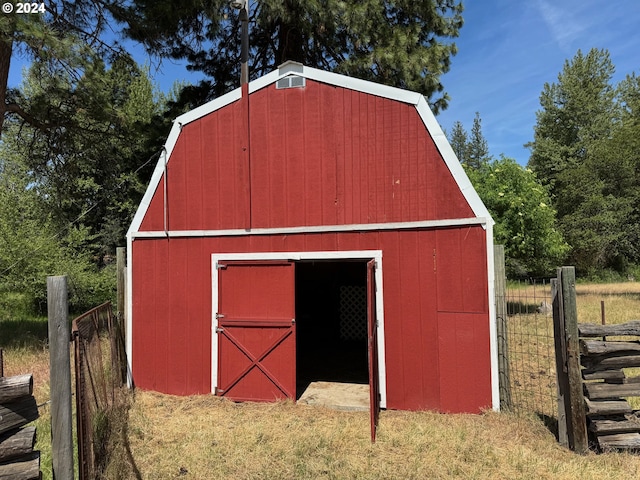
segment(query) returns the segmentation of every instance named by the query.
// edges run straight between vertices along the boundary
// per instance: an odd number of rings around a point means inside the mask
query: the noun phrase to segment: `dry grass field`
[[[106,473],[108,479],[214,479],[218,478],[263,479],[333,478],[340,479],[446,479],[450,478],[473,479],[640,479],[640,454],[616,453],[577,455],[559,446],[553,434],[534,412],[517,414],[488,412],[481,415],[448,415],[429,412],[382,411],[377,444],[369,443],[368,412],[341,412],[287,402],[271,404],[236,404],[208,395],[183,398],[138,391],[131,398],[128,423],[123,420],[119,440],[120,446]],[[0,317],[0,343],[5,349],[5,375],[33,372],[37,401],[41,404],[37,448],[43,452],[42,461],[43,478],[51,479],[49,416],[48,352],[42,338],[17,345],[6,343]],[[600,301],[605,300],[607,323],[619,323],[640,318],[640,282],[611,285],[577,285],[579,322],[600,323]],[[520,320],[533,333],[548,326],[541,319],[533,326],[535,314],[522,312]],[[522,337],[522,343],[537,341],[536,351],[546,352],[547,344],[532,337]],[[550,372],[537,376],[538,383],[547,384]]]

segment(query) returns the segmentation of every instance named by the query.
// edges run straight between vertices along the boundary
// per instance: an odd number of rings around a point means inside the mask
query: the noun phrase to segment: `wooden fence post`
[[[569,382],[568,383],[566,352],[566,343],[562,302],[561,286],[557,278],[551,280],[551,291],[553,310],[554,340],[556,365],[557,391],[558,417],[558,441],[564,447],[569,448],[567,416],[567,412],[570,408],[565,404],[568,400]]]
[[[506,284],[505,261],[504,245],[494,245],[494,268],[495,290],[496,317],[499,377],[500,406],[501,410],[510,410],[512,406],[510,384],[509,357],[507,323]]]
[[[126,253],[126,247],[116,247],[117,287],[117,314],[121,322],[123,321],[125,314],[125,295],[126,289],[125,285]]]
[[[560,443],[581,454],[588,453],[588,442],[585,407],[580,362],[575,281],[575,267],[563,267],[558,269],[558,279],[552,283],[552,288],[554,312],[554,331],[556,351],[556,366],[558,378],[558,407],[559,439]]]
[[[67,276],[48,276],[47,282],[48,323],[49,333],[50,366],[52,453],[53,479],[74,479],[73,456],[72,419],[71,394],[70,351],[70,330],[68,314],[68,299]]]

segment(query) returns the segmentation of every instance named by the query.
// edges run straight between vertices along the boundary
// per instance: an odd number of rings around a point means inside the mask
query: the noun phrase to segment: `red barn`
[[[474,412],[499,406],[493,295],[493,262],[492,219],[470,183],[422,95],[288,62],[272,73],[177,118],[128,234],[129,296],[127,347],[133,380],[138,387],[178,395],[212,393],[236,400],[296,399],[303,385],[318,378],[370,383],[372,408]]]

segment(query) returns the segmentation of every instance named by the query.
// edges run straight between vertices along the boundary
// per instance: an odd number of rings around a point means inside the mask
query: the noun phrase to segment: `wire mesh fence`
[[[552,422],[557,419],[557,394],[551,285],[548,279],[526,282],[509,282],[505,291],[505,298],[507,313],[506,327],[511,399],[511,407],[514,412],[520,414],[535,414],[548,421]]]
[[[85,313],[73,321],[73,332],[75,357],[78,452],[80,479],[100,479],[110,454],[111,444],[110,437],[116,423],[126,416],[127,397],[123,387],[126,380],[126,364],[123,333],[120,323],[112,312],[111,304],[108,302]]]

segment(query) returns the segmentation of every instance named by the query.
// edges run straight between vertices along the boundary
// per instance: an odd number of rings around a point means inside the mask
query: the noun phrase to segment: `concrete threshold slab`
[[[369,384],[361,384],[330,382],[317,381],[310,384],[297,402],[309,405],[317,405],[338,410],[365,411],[369,410]]]

